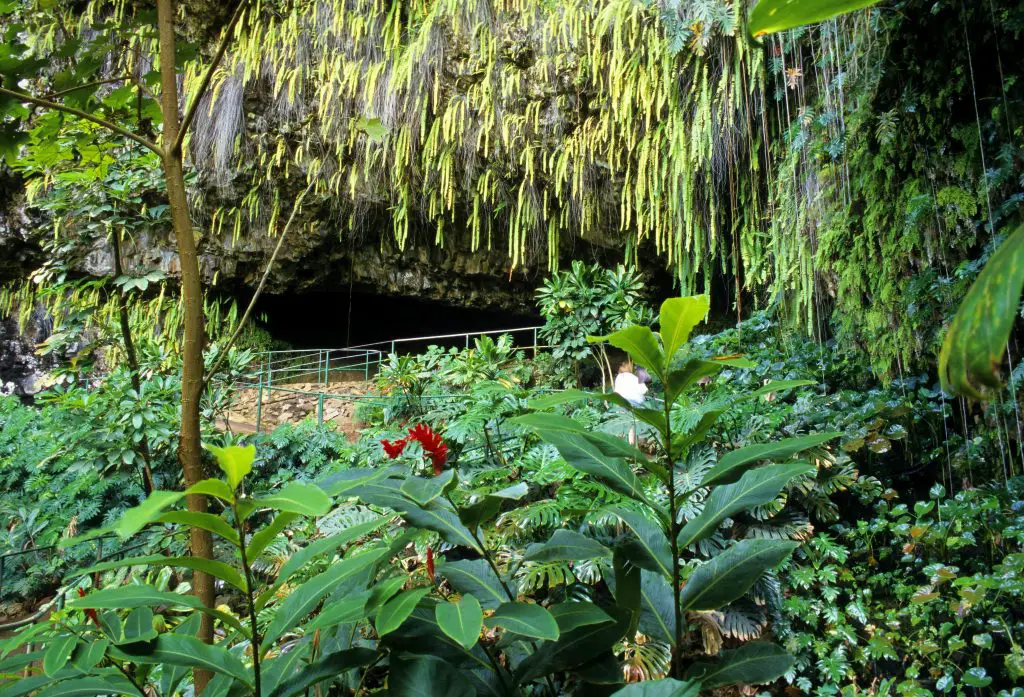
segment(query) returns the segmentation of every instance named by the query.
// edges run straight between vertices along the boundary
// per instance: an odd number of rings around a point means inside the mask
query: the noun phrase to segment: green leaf
[[[155,521],[164,509],[174,504],[184,496],[184,492],[155,491],[142,503],[124,512],[119,520],[113,527],[114,531],[123,539],[130,537],[147,525]]]
[[[735,483],[750,465],[765,460],[778,460],[790,457],[795,454],[821,445],[842,435],[840,432],[828,432],[787,439],[769,443],[749,446],[731,451],[720,458],[717,464],[707,472],[701,482],[701,486],[708,486]]]
[[[629,354],[634,363],[643,367],[653,374],[664,380],[667,361],[655,334],[649,327],[634,325],[615,332],[607,336],[595,337],[588,336],[587,340],[591,343],[597,343],[605,341]]]
[[[705,690],[734,684],[757,685],[771,682],[783,676],[794,663],[793,657],[780,647],[770,642],[762,641],[753,641],[736,649],[723,651],[721,660],[717,663],[695,662],[687,670],[684,676],[688,679],[698,680]]]
[[[198,482],[190,487],[185,491],[185,495],[192,494],[210,495],[220,499],[229,504],[233,504],[235,499],[233,491],[226,482],[218,479],[207,479]]]
[[[296,674],[282,682],[270,693],[270,697],[293,697],[304,693],[311,687],[326,680],[338,677],[352,668],[369,665],[376,657],[376,652],[366,648],[353,648],[347,650],[337,651],[326,655],[319,660],[306,666]]]
[[[626,634],[631,636],[636,633],[636,629],[639,622],[641,611],[641,568],[630,562],[621,550],[616,550],[613,561],[614,579],[613,591],[616,603],[619,609],[628,611],[631,617]]]
[[[562,457],[574,468],[598,478],[615,490],[649,505],[638,477],[622,457],[607,455],[599,444],[585,434],[553,429],[538,429],[537,433],[545,441],[556,447]]]
[[[675,645],[675,625],[674,608],[671,583],[661,574],[644,571],[641,577],[641,596],[642,606],[639,627],[640,631],[651,637],[665,642],[671,645]]]
[[[153,626],[154,615],[151,609],[146,606],[133,609],[125,620],[123,628],[123,640],[118,644],[124,644],[142,641],[149,641],[157,637],[157,633]]]
[[[43,657],[43,670],[46,675],[52,677],[67,664],[77,643],[77,637],[73,634],[57,636],[47,648]]]
[[[120,646],[117,651],[131,657],[132,662],[147,664],[157,664],[203,668],[235,679],[251,688],[252,684],[252,674],[236,655],[218,645],[211,645],[191,636],[175,634],[163,634],[153,642],[137,643]]]
[[[92,592],[83,597],[73,598],[68,601],[68,607],[75,609],[130,609],[146,606],[150,607],[164,605],[189,607],[208,614],[219,619],[226,624],[248,636],[248,631],[235,617],[215,609],[207,608],[194,596],[168,591],[161,591],[148,584],[134,584],[125,586],[107,588]]]
[[[422,587],[403,592],[388,602],[378,611],[375,624],[378,635],[383,636],[399,628],[414,610],[419,602],[432,591],[430,587]]]
[[[141,557],[133,557],[105,562],[83,569],[74,572],[76,576],[84,575],[106,570],[136,566],[175,567],[181,567],[210,574],[241,591],[246,592],[245,580],[241,573],[229,565],[222,562],[194,557],[169,557],[161,555],[149,555]]]
[[[298,514],[287,512],[280,512],[273,520],[270,525],[265,526],[253,534],[246,546],[247,560],[251,563],[260,557],[270,543],[280,536],[294,520],[298,518]]]
[[[239,542],[238,534],[225,520],[214,514],[175,510],[164,512],[152,522],[184,525],[199,528],[213,533],[230,542],[237,547]]]
[[[435,477],[422,477],[410,476],[401,484],[400,492],[421,506],[426,506],[444,493],[451,490],[457,483],[456,470],[450,469]]]
[[[330,500],[324,492],[316,485],[302,482],[291,482],[279,492],[273,495],[253,500],[256,505],[267,507],[282,511],[314,517],[325,515],[331,508]]]
[[[240,446],[234,445],[225,447],[206,446],[215,456],[218,466],[225,473],[229,487],[233,490],[237,489],[245,476],[251,472],[255,458],[256,446]]]
[[[664,531],[658,524],[637,511],[620,507],[612,507],[605,510],[617,517],[631,529],[644,553],[643,558],[634,556],[633,561],[643,568],[663,574],[667,578],[671,578],[672,574],[673,560],[670,542]]]
[[[190,671],[188,667],[176,666],[169,666],[161,670],[161,695],[172,695],[179,684]],[[173,633],[186,636],[197,637],[201,625],[202,617],[199,613],[194,613],[174,628]]]
[[[427,655],[402,654],[392,658],[388,684],[388,697],[474,697],[476,693],[471,682],[464,678],[455,667],[438,657]]]
[[[494,573],[485,560],[462,560],[444,563],[438,567],[438,572],[460,593],[474,595],[484,608],[491,609],[498,607],[508,599]]]
[[[672,298],[665,300],[661,306],[659,320],[661,337],[664,347],[666,363],[670,363],[677,352],[688,340],[694,327],[705,319],[710,309],[709,295],[699,295],[686,297]]]
[[[757,37],[823,21],[830,18],[877,4],[878,0],[759,0],[749,14],[748,28],[752,36]]]
[[[554,641],[558,639],[560,632],[558,624],[554,616],[547,610],[540,605],[520,602],[509,602],[501,605],[484,623],[489,628],[499,627],[516,634],[543,640]],[[613,621],[608,617],[608,621]]]
[[[410,503],[403,517],[414,526],[437,532],[446,541],[453,545],[464,546],[482,554],[482,551],[469,529],[464,526],[457,515],[448,509],[434,506],[427,508],[420,508]]]
[[[597,541],[575,532],[565,529],[558,529],[547,542],[530,544],[526,549],[523,560],[541,562],[590,560],[611,557],[611,551]]]
[[[106,639],[95,640],[95,639],[86,644],[80,644],[72,657],[72,664],[78,669],[84,672],[89,672],[102,661],[111,642]],[[197,618],[201,616],[195,614]]]
[[[658,680],[646,681],[631,684],[613,694],[612,697],[698,697],[700,693],[701,683],[688,680],[684,682],[669,678]]]
[[[979,399],[985,398],[982,387],[997,388],[1001,383],[999,372],[1021,300],[1021,293],[1024,286],[1024,224],[1015,230],[992,255],[971,287],[950,324],[939,355],[939,372],[943,388],[952,393]]]
[[[380,528],[389,520],[391,516],[381,516],[375,519],[349,527],[335,535],[313,541],[297,551],[282,565],[272,588],[276,589],[290,578],[292,574],[299,570],[316,558],[328,552],[332,552],[349,543],[373,532]],[[257,603],[259,608],[262,604]]]
[[[363,116],[356,120],[356,128],[365,133],[370,141],[376,143],[381,141],[390,133],[379,118]]]
[[[578,628],[590,625],[615,622],[614,618],[595,604],[591,602],[566,602],[553,605],[548,609],[555,619],[561,633],[566,633]]]
[[[525,683],[553,672],[570,669],[591,661],[594,657],[611,648],[625,633],[629,620],[628,613],[620,612],[613,623],[590,624],[561,634],[558,640],[544,646],[544,650],[533,653],[523,660],[515,670],[515,680],[520,683]]]
[[[724,519],[748,508],[768,503],[774,500],[788,483],[795,478],[809,474],[816,470],[815,466],[805,463],[781,463],[747,471],[737,482],[714,488],[700,515],[687,522],[679,533],[678,544],[680,549],[685,549],[696,542],[709,536],[714,532]]]
[[[141,697],[141,693],[127,680],[114,675],[105,678],[89,677],[65,680],[53,685],[46,686],[45,692],[38,693],[47,697],[96,697],[96,695],[129,695],[133,697]],[[1,694],[7,697],[9,692],[5,691]],[[20,692],[10,694],[26,694]]]
[[[757,581],[764,572],[775,567],[790,555],[799,546],[797,542],[760,539],[744,539],[719,554],[698,568],[691,574],[682,591],[681,602],[683,609],[697,611],[718,609],[742,597]]]
[[[363,620],[367,615],[367,603],[371,596],[371,591],[363,591],[355,594],[350,593],[344,597],[324,607],[322,611],[310,622],[304,626],[304,633],[308,635],[318,629],[324,629],[343,624]]]
[[[312,612],[326,595],[344,580],[376,564],[387,552],[383,549],[375,549],[343,560],[333,564],[321,573],[313,577],[287,595],[278,608],[264,634],[261,650],[266,652],[281,635],[295,627],[300,620]]]
[[[481,605],[473,595],[464,595],[461,599],[455,602],[440,602],[435,607],[435,615],[439,626],[444,633],[463,647],[468,650],[477,643],[483,624],[483,617]]]

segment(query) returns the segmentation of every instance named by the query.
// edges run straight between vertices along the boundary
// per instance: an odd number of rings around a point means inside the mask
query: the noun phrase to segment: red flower
[[[99,628],[100,624],[97,613],[95,609],[87,608],[84,611],[88,618]],[[86,594],[85,590],[79,587],[77,590],[79,597],[84,597]]]
[[[410,429],[408,439],[419,442],[425,454],[430,458],[435,476],[441,473],[447,460],[448,449],[439,434],[435,432],[427,425],[421,423]]]
[[[409,440],[408,438],[403,438],[392,443],[386,439],[381,440],[381,443],[390,459],[395,459],[402,453]]]
[[[435,576],[435,572],[434,559],[433,554],[432,547],[428,546],[426,553],[426,564],[428,575],[431,581],[434,582]]]

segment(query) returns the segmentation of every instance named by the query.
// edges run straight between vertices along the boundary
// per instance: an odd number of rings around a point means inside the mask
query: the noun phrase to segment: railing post
[[[391,345],[391,349],[390,353],[393,354],[395,353],[396,342],[393,340],[392,339]]]
[[[538,332],[537,327],[533,327],[533,356],[535,360],[537,358],[538,350]]]
[[[323,425],[323,415],[324,397],[324,393],[320,392],[318,396],[318,425]]]
[[[330,350],[327,350],[325,354],[325,361],[324,382],[324,386],[328,387],[330,383],[329,375],[330,369]]]
[[[260,434],[261,424],[263,393],[263,376],[261,372],[259,382],[256,410],[256,432]]]
[[[465,336],[465,348],[468,349],[469,347],[469,336],[468,332]]]
[[[364,354],[364,381],[368,381],[369,367],[370,354],[368,349]]]

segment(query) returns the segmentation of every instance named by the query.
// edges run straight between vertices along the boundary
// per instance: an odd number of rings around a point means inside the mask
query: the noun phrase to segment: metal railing
[[[256,431],[261,430],[265,396],[278,392],[308,395],[317,399],[317,420],[322,425],[324,416],[324,403],[326,399],[353,400],[355,395],[330,393],[332,380],[361,375],[365,382],[377,371],[389,355],[398,353],[399,349],[420,344],[425,348],[430,345],[469,348],[472,340],[488,336],[510,335],[515,340],[516,335],[529,337],[529,344],[519,344],[519,348],[532,350],[535,357],[539,347],[538,338],[539,326],[524,327],[394,339],[342,348],[296,349],[263,352],[258,355],[255,370],[247,374],[236,384],[237,388],[258,390],[256,409]],[[315,392],[288,387],[305,383],[318,384],[322,389]]]

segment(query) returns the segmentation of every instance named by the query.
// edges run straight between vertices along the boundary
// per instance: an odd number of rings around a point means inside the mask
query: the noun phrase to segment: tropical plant
[[[537,292],[538,307],[546,323],[539,332],[556,360],[568,358],[572,360],[578,378],[580,361],[593,356],[599,369],[603,387],[614,379],[614,371],[603,345],[587,342],[588,335],[606,334],[633,324],[648,324],[652,318],[652,310],[643,297],[644,285],[641,275],[634,269],[621,266],[614,269],[604,269],[596,264],[588,266],[579,261],[574,261],[570,270],[557,273],[546,279]]]
[[[543,440],[554,445],[569,464],[589,474],[631,500],[631,506],[612,511],[629,531],[614,548],[616,599],[621,609],[627,610],[634,628],[645,611],[651,613],[660,625],[660,637],[671,645],[673,679],[695,679],[706,688],[734,682],[769,682],[789,667],[790,656],[771,644],[753,643],[725,654],[719,664],[686,661],[693,639],[692,630],[700,614],[715,612],[746,595],[764,574],[790,555],[798,544],[787,540],[743,539],[734,544],[707,545],[724,521],[747,509],[772,503],[790,483],[815,472],[813,464],[785,461],[795,454],[824,444],[838,435],[830,432],[737,449],[708,464],[700,444],[711,426],[731,405],[722,403],[690,420],[676,408],[682,394],[704,377],[714,375],[727,367],[752,367],[751,363],[743,358],[692,359],[679,366],[674,360],[710,307],[706,296],[670,299],[660,307],[660,333],[635,325],[603,337],[588,337],[592,341],[606,341],[627,353],[635,364],[645,368],[665,386],[662,401],[637,407],[613,393],[596,395],[570,391],[532,402],[538,409],[588,397],[606,400],[628,411],[636,421],[649,425],[658,438],[653,458],[615,438],[588,430],[583,424],[557,414],[535,413],[513,420],[536,431]],[[748,398],[803,385],[811,381],[783,381],[747,393]],[[706,561],[699,560],[699,550],[721,549]],[[766,460],[780,462],[758,468]]]

